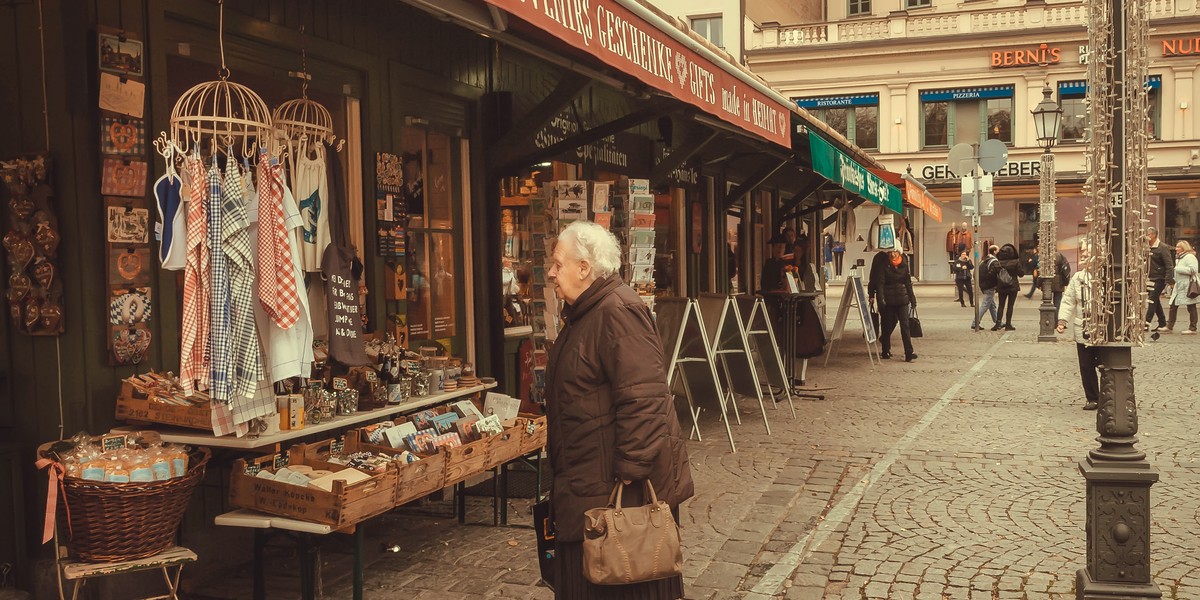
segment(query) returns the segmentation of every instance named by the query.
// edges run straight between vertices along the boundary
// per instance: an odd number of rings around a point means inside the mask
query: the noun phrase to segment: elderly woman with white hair
[[[1090,285],[1090,277],[1084,266],[1090,254],[1088,246],[1082,246],[1079,251],[1079,269],[1072,275],[1063,293],[1057,316],[1058,320],[1056,331],[1061,334],[1070,326],[1076,345],[1078,362],[1082,385],[1085,395],[1084,410],[1097,410],[1099,398],[1099,349],[1089,343],[1085,329],[1086,324],[1084,305],[1086,304]]]
[[[662,349],[650,310],[620,276],[620,246],[611,233],[592,222],[578,221],[568,226],[559,236],[550,259],[548,276],[565,305],[563,312],[565,324],[551,348],[546,379],[546,407],[548,419],[548,449],[553,471],[551,505],[556,533],[554,596],[575,600],[597,598],[682,599],[681,576],[624,585],[593,585],[583,574],[584,511],[606,506],[616,483],[650,480],[659,499],[667,502],[678,516],[678,505],[693,495],[693,484],[682,433],[667,384]],[[642,485],[626,486],[623,505],[641,504]]]

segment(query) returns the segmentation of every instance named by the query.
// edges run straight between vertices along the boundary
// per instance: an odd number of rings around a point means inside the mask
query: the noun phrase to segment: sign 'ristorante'
[[[791,145],[789,107],[769,97],[654,26],[613,0],[485,0],[490,4],[505,10],[585,52],[657,89],[668,93],[744,130],[786,147]]]

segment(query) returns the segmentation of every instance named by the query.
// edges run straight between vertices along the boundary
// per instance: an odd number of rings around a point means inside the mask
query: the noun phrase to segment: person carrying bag
[[[607,507],[591,509],[585,512],[585,537],[583,543],[584,576],[596,585],[625,585],[662,579],[682,575],[683,558],[679,532],[668,503],[659,500],[650,481],[644,480],[647,504],[626,508],[621,504],[625,483],[619,482],[615,485]]]

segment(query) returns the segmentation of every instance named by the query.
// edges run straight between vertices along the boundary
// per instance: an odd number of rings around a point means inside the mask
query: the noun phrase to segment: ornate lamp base
[[[1039,319],[1040,330],[1039,328],[1038,342],[1052,342],[1057,341],[1057,337],[1055,329],[1057,325],[1057,310],[1052,301],[1053,293],[1051,290],[1051,284],[1047,282],[1043,284],[1043,296],[1041,304],[1039,307],[1040,314]]]
[[[1078,465],[1086,481],[1087,566],[1077,571],[1076,600],[1134,600],[1144,598],[1161,598],[1161,592],[1151,579],[1150,562],[1150,488],[1160,477],[1146,459],[1145,454],[1136,449],[1137,417],[1130,346],[1101,348],[1100,406],[1096,415],[1100,446]]]

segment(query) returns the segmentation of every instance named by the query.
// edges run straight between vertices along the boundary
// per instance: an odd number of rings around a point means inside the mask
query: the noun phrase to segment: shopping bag
[[[919,338],[923,337],[923,331],[920,320],[915,309],[913,309],[909,318],[909,332],[911,338]]]
[[[556,584],[554,565],[555,555],[555,539],[556,535],[550,502],[548,499],[534,504],[533,509],[534,525],[539,566],[541,577],[548,587],[553,590]]]

